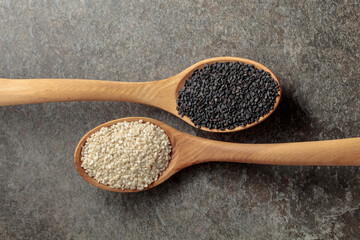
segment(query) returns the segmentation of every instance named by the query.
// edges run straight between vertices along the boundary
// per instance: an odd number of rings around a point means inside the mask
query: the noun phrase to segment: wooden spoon
[[[179,131],[159,121],[150,118],[138,117],[131,117],[114,120],[103,124],[89,131],[79,142],[75,150],[74,159],[76,168],[80,175],[89,183],[99,188],[110,191],[121,192],[137,192],[141,190],[127,190],[115,189],[97,182],[94,178],[90,177],[81,166],[81,150],[89,136],[103,127],[108,127],[119,122],[126,121],[138,121],[141,119],[145,122],[150,122],[162,128],[169,137],[172,147],[171,159],[167,168],[158,179],[150,185],[145,190],[152,188],[162,183],[180,170],[195,164],[214,161],[219,162],[231,162],[261,164],[284,165],[330,165],[353,166],[360,166],[360,138],[353,138],[336,140],[305,142],[268,144],[245,144],[216,141],[193,136]]]
[[[247,59],[232,57],[220,57],[216,58],[212,58],[201,61],[195,64],[174,76],[163,80],[148,82],[127,82],[66,79],[0,79],[0,106],[36,103],[53,102],[80,101],[120,101],[141,103],[157,107],[173,114],[180,118],[176,109],[176,101],[179,90],[183,87],[184,83],[196,69],[202,68],[206,64],[210,64],[218,62],[234,62],[238,61],[246,64],[250,64],[259,69],[269,72],[274,80],[280,84],[277,78],[268,68],[257,62]],[[258,122],[254,122],[243,127],[239,126],[231,130],[227,129],[223,131],[216,129],[210,129],[205,127],[201,127],[202,130],[213,132],[233,132],[249,128],[263,121],[275,110],[279,103],[281,95],[281,89],[280,87],[279,95],[276,99],[273,109],[267,114],[260,118]],[[188,117],[186,115],[181,119],[193,126],[195,126]]]

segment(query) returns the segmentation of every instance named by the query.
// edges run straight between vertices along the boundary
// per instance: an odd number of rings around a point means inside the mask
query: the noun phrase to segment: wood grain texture
[[[141,119],[145,122],[150,122],[162,128],[169,137],[172,147],[171,160],[168,167],[162,174],[159,179],[150,185],[146,190],[161,184],[177,172],[189,166],[201,163],[214,161],[219,162],[231,162],[261,164],[284,165],[316,165],[329,166],[333,165],[342,166],[360,166],[360,138],[354,138],[334,140],[306,142],[287,143],[265,144],[250,144],[230,143],[217,141],[196,137],[179,131],[155,119],[139,117],[131,117],[119,119],[105,123],[89,131],[79,142],[75,150],[74,159],[76,168],[79,173],[86,181],[95,186],[109,191],[122,192],[136,192],[139,190],[127,190],[115,189],[99,183],[94,179],[88,176],[84,169],[81,166],[81,150],[87,139],[91,134],[97,131],[101,128],[110,126],[118,122],[127,121],[137,121]]]
[[[232,57],[217,57],[203,60],[193,65],[176,75],[163,80],[148,82],[124,82],[110,81],[90,80],[68,79],[0,79],[0,106],[52,102],[85,101],[115,101],[132,102],[151,105],[169,112],[180,118],[176,109],[176,101],[179,90],[183,87],[184,83],[196,69],[202,68],[206,64],[210,64],[218,62],[233,62],[237,61],[253,65],[257,68],[269,72],[275,81],[279,84],[280,88],[279,95],[276,99],[273,109],[267,114],[262,117],[256,122],[247,125],[243,127],[239,126],[231,130],[227,129],[224,131],[217,129],[211,129],[201,126],[201,130],[212,132],[233,132],[243,130],[251,127],[263,121],[273,113],[280,102],[281,94],[281,88],[280,83],[275,74],[266,67],[259,63],[248,59]],[[195,126],[188,117],[186,115],[181,119],[193,126]]]

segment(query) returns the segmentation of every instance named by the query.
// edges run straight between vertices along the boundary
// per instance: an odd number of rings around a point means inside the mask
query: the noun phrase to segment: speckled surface
[[[115,102],[89,102],[55,103],[0,107],[0,239],[257,239],[358,239],[360,235],[360,172],[358,167],[310,167],[264,166],[224,163],[211,163],[194,166],[180,172],[165,183],[151,190],[135,194],[118,194],[97,189],[88,184],[77,174],[73,162],[73,154],[77,141],[89,130],[99,124],[113,119],[130,116],[143,116],[155,118],[187,133],[217,140],[254,143],[287,142],[344,138],[360,136],[360,1],[354,1],[279,1],[50,1],[42,0],[22,1],[0,0],[0,78],[78,78],[123,81],[150,81],[169,77],[202,59],[219,56],[235,56],[253,59],[266,65],[277,75],[283,86],[284,97],[276,112],[264,122],[251,129],[233,134],[211,134],[197,130],[166,112],[144,105]]]

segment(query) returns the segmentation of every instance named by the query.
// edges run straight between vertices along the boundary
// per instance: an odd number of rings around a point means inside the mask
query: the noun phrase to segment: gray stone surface
[[[0,78],[74,78],[125,81],[150,81],[169,77],[202,59],[218,56],[237,56],[253,59],[271,68],[283,85],[284,97],[276,112],[266,121],[251,129],[233,134],[211,134],[197,130],[166,112],[144,105],[115,102],[88,102],[54,103],[0,107],[0,239],[291,239],[358,239],[360,235],[360,173],[358,167],[325,167],[265,166],[225,163],[209,163],[191,167],[180,172],[165,183],[151,190],[135,194],[121,194],[103,191],[88,184],[77,174],[73,162],[73,154],[77,141],[89,130],[99,124],[113,119],[130,116],[143,116],[155,118],[185,132],[207,138],[233,142],[270,143],[344,138],[360,136],[360,39],[360,1],[353,1],[208,1],[72,1],[42,0],[22,1],[0,0]]]

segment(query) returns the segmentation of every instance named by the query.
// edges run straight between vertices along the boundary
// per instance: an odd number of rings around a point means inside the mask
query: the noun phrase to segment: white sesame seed
[[[171,145],[168,137],[161,128],[151,123],[140,121],[136,122],[120,122],[109,127],[104,127],[90,136],[83,147],[81,160],[82,166],[88,174],[102,184],[108,185],[113,188],[142,190],[147,187],[158,178],[168,165],[170,159]]]

